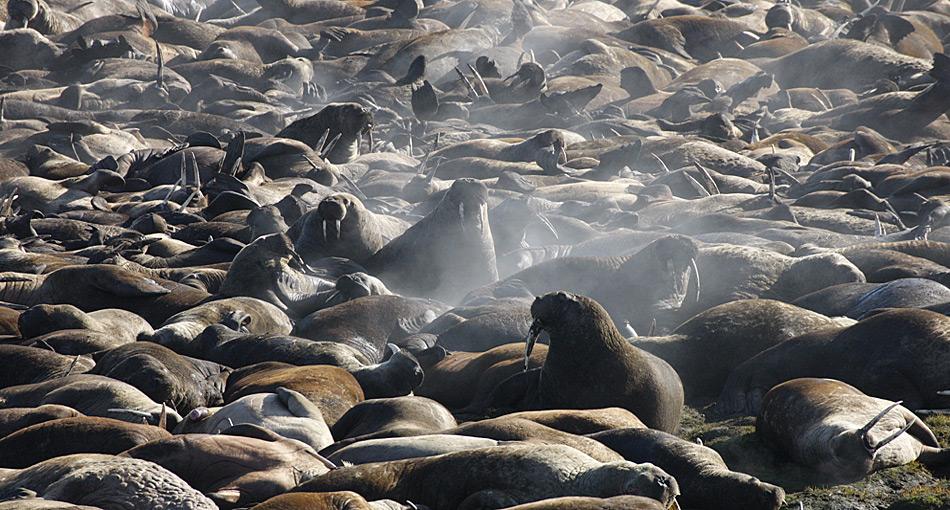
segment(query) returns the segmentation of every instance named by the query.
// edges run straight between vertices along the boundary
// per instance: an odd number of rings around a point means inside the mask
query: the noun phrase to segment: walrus
[[[528,397],[529,405],[536,408],[595,408],[616,406],[630,410],[649,427],[670,432],[678,428],[684,400],[683,388],[678,375],[665,361],[631,345],[621,336],[604,308],[591,298],[560,292],[536,298],[530,310],[534,319],[525,348],[525,366],[540,333],[546,330],[550,337],[549,351],[542,367],[534,376],[538,387]]]
[[[130,423],[108,418],[82,416],[49,421],[26,427],[0,440],[0,467],[11,468],[24,468],[54,457],[78,453],[94,453],[117,454],[130,448],[153,441],[170,437],[170,433],[156,426]]]
[[[909,463],[917,460],[928,466],[945,465],[950,459],[950,449],[941,448],[935,436],[925,423],[899,403],[869,396],[852,386],[834,379],[800,378],[777,385],[766,394],[756,421],[756,431],[790,455],[796,462],[812,468],[820,475],[819,484],[833,485],[857,481],[876,471]]]
[[[436,401],[423,397],[405,396],[401,397],[366,400],[355,405],[351,408],[331,426],[331,431],[337,442],[322,450],[321,454],[331,454],[343,447],[367,439],[410,436],[434,433],[458,426],[457,422],[448,410]]]
[[[0,363],[9,368],[0,377],[0,388],[40,382],[65,376],[71,374],[78,374],[86,372],[93,368],[94,363],[87,357],[62,355],[44,348],[15,345],[0,345]]]
[[[209,326],[220,322],[227,317],[239,314],[242,327],[250,333],[257,334],[271,333],[280,334],[288,334],[293,326],[290,320],[280,308],[269,302],[252,297],[236,296],[206,302],[183,311],[169,318],[146,339],[162,345],[182,354],[193,355],[199,351],[192,344],[193,340]]]
[[[343,343],[354,347],[368,360],[373,363],[382,361],[388,343],[398,344],[407,336],[445,311],[447,307],[436,301],[429,299],[404,297],[395,295],[375,295],[362,297],[310,314],[297,321],[291,333],[296,336],[318,341],[331,341]]]
[[[156,464],[142,460],[103,454],[73,454],[50,459],[21,470],[9,470],[0,480],[0,501],[18,498],[24,488],[45,499],[107,507],[117,501],[135,508],[179,508],[183,510],[216,510],[217,506],[210,500],[173,473]]]
[[[161,424],[163,414],[167,416],[167,423],[170,428],[182,419],[177,412],[153,401],[146,395],[132,385],[99,375],[80,374],[67,376],[38,383],[13,386],[0,390],[0,408],[37,406],[45,404],[58,404],[70,407],[83,414],[90,416],[110,417],[133,423],[141,423],[143,420],[151,424]]]
[[[241,507],[283,493],[302,482],[328,471],[332,465],[312,449],[296,441],[250,425],[239,425],[226,429],[222,434],[189,434],[172,436],[134,447],[124,452],[122,456],[154,462],[174,473],[217,503],[223,509]]]
[[[298,253],[309,263],[323,257],[332,256],[346,257],[358,263],[362,263],[377,252],[388,242],[402,234],[409,225],[403,221],[389,216],[374,213],[367,209],[359,198],[348,193],[336,193],[323,199],[317,208],[306,213],[288,230],[287,235],[291,238]]]
[[[502,417],[488,419],[467,423],[455,428],[445,430],[440,433],[476,437],[482,437],[502,441],[515,441],[533,444],[559,444],[569,446],[582,452],[601,462],[612,462],[624,459],[618,453],[598,442],[586,437],[561,431],[524,418],[502,416]]]
[[[627,460],[633,462],[651,462],[675,477],[682,491],[680,501],[685,507],[718,510],[738,508],[753,510],[777,510],[785,504],[785,493],[782,488],[760,481],[754,477],[730,470],[722,458],[715,450],[660,431],[645,429],[627,429],[611,430],[588,435],[620,454]]]
[[[762,396],[777,384],[799,377],[820,377],[833,378],[854,386],[864,392],[893,400],[902,400],[909,409],[942,409],[950,407],[950,397],[938,393],[950,386],[944,371],[935,369],[943,364],[948,352],[947,324],[950,318],[928,310],[896,309],[881,312],[845,328],[824,328],[790,339],[764,351],[737,366],[727,380],[717,401],[717,411],[724,413],[758,413]]]
[[[10,408],[0,409],[0,439],[19,430],[36,424],[63,418],[82,416],[82,414],[75,410],[66,406],[50,404],[35,407],[23,408]]]
[[[230,371],[225,367],[213,362],[182,356],[159,344],[144,341],[128,344],[95,354],[96,365],[90,373],[101,375],[131,384],[156,401],[166,403],[181,413],[185,413],[197,407],[216,405],[222,402],[222,394],[225,382]]]
[[[481,182],[470,179],[460,179],[455,181],[432,212],[385,246],[364,263],[367,270],[384,281],[394,291],[416,296],[423,296],[447,302],[455,302],[472,289],[496,281],[498,277],[494,247],[488,216],[488,189]]]
[[[503,381],[523,370],[523,346],[519,343],[512,343],[493,348],[484,352],[448,352],[439,346],[424,351],[418,355],[425,375],[422,385],[416,389],[415,394],[434,399],[451,409],[466,409],[468,413],[483,409],[493,389]],[[528,368],[541,367],[548,350],[547,346],[542,344],[534,350]]]
[[[235,425],[248,424],[255,425],[287,438],[298,440],[317,451],[333,443],[333,438],[319,408],[299,393],[279,386],[274,393],[255,393],[237,399],[229,404],[216,408],[197,408],[188,413],[174,429],[175,434],[217,434]]]
[[[325,156],[326,160],[335,164],[346,163],[354,158],[358,152],[358,145],[363,135],[371,132],[373,128],[373,113],[358,103],[334,103],[326,106],[316,114],[295,121],[277,133],[276,137],[289,138],[303,142],[316,151],[325,151],[328,147],[316,147],[322,139],[332,146]]]
[[[188,286],[164,280],[151,279],[116,266],[98,264],[94,265],[79,265],[64,267],[46,275],[35,276],[5,273],[0,278],[0,299],[29,306],[40,304],[71,304],[86,312],[111,308],[117,308],[130,311],[143,317],[154,327],[176,313],[192,307],[208,297],[207,293]]]
[[[331,426],[353,406],[364,400],[364,394],[357,380],[348,372],[341,368],[331,366],[316,365],[299,367],[283,367],[251,371],[255,366],[245,368],[243,373],[239,370],[232,374],[229,378],[224,397],[228,404],[242,397],[258,393],[274,393],[281,387],[298,392],[319,408],[327,424]]]
[[[31,307],[18,316],[18,326],[23,338],[31,338],[60,330],[86,329],[109,334],[122,340],[131,342],[137,340],[140,335],[153,333],[153,329],[147,322],[138,315],[130,311],[118,309],[105,309],[93,311],[87,313],[72,305],[61,305],[42,304]]]
[[[508,510],[626,510],[665,510],[665,506],[654,499],[637,496],[617,496],[606,498],[597,498],[577,496],[553,498],[530,503],[509,507]]]
[[[417,502],[436,510],[490,508],[501,508],[557,496],[582,496],[605,497],[621,495],[639,495],[655,499],[668,506],[679,491],[675,479],[651,464],[636,464],[624,461],[603,464],[574,449],[562,445],[499,446],[416,459],[342,467],[295,487],[294,492],[323,492],[337,490],[351,490],[371,499],[387,498]]]
[[[616,324],[622,325],[625,320],[630,322],[636,330],[648,331],[654,318],[675,312],[699,296],[699,272],[695,264],[699,251],[696,242],[684,236],[673,235],[660,238],[633,254],[619,257],[567,257],[546,261],[519,272],[500,282],[475,291],[468,298],[473,298],[487,293],[496,295],[522,288],[536,295],[561,290],[589,296],[607,309]]]
[[[355,465],[425,457],[475,449],[496,446],[513,443],[488,438],[435,433],[414,436],[381,438],[375,439],[364,439],[346,446],[327,455],[328,459],[338,465]]]
[[[729,375],[740,363],[781,342],[818,329],[844,325],[825,316],[775,300],[754,299],[732,301],[709,309],[694,316],[676,328],[667,336],[630,338],[635,346],[663,359],[677,371],[683,383],[687,400],[694,402],[717,397]]]
[[[273,497],[251,508],[251,510],[312,510],[316,509],[325,510],[393,510],[407,508],[413,508],[391,501],[380,501],[368,502],[360,495],[351,491],[336,491],[334,492],[312,493],[289,493]]]

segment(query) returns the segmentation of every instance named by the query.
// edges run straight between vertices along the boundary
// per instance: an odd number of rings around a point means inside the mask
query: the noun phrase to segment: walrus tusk
[[[336,239],[339,240],[341,235],[341,220],[337,219],[338,220],[334,220],[336,233]]]
[[[322,218],[321,222],[322,232],[322,240],[325,244],[327,239],[326,232],[326,220]]]
[[[550,231],[556,240],[559,240],[559,236],[555,228],[548,218],[541,213],[537,213],[537,217],[540,222]]]
[[[902,428],[894,433],[890,436],[879,442],[875,445],[873,447],[869,448],[869,452],[873,453],[882,448],[891,442],[895,440],[901,435],[909,430],[916,422],[916,419],[908,423]],[[867,447],[867,441],[865,438],[865,443]]]
[[[694,298],[696,303],[698,303],[700,298],[701,290],[700,275],[696,261],[693,257],[690,261],[690,272],[695,278],[695,284],[696,290]]]
[[[711,196],[710,192],[703,186],[693,177],[689,173],[685,172],[682,174],[687,181],[695,190],[698,193],[700,198],[703,198]]]
[[[126,413],[141,417],[149,420],[152,416],[151,414],[146,412],[132,409],[124,408],[110,408],[106,410],[109,413],[119,414],[122,413]]]
[[[321,136],[321,137],[318,141],[313,147],[321,152],[326,142],[329,137],[329,128],[327,128]]]
[[[166,429],[167,427],[167,406],[163,401],[159,420],[158,425],[159,428]]]
[[[944,396],[950,396],[950,390],[939,390],[941,391],[936,391],[937,395]]]
[[[486,85],[480,74],[478,72],[476,68],[470,64],[468,64],[468,67],[473,74],[480,86],[483,94],[488,95],[488,90]]]
[[[694,166],[702,175],[705,181],[706,187],[710,194],[717,195],[721,193],[718,186],[709,173],[705,167],[694,161]]]
[[[538,320],[534,320],[530,326],[528,336],[527,335],[524,356],[524,371],[527,371],[529,366],[530,356],[536,342],[542,331],[543,326],[541,324]]]
[[[663,160],[655,153],[651,153],[651,157],[652,155],[660,164],[665,173],[670,173],[670,169],[669,168]]]
[[[885,415],[895,408],[901,405],[903,401],[897,401],[887,407],[873,418],[865,425],[858,430],[858,434],[864,443],[867,449],[872,452],[878,449],[883,445],[879,443],[879,445],[875,446],[870,445],[868,439],[868,433]],[[889,437],[887,441],[892,441],[896,436]]]
[[[335,146],[342,136],[342,132],[340,132],[330,141],[320,154],[322,159],[326,159],[335,147]]]
[[[880,219],[879,215],[875,212],[875,237],[879,238],[885,236],[886,232]]]
[[[624,321],[624,327],[625,329],[628,334],[628,339],[634,339],[639,337],[638,333],[636,331],[632,326],[629,321]]]

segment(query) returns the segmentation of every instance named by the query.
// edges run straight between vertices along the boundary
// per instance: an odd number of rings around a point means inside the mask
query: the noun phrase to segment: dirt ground
[[[800,502],[809,510],[950,510],[950,470],[945,473],[932,473],[921,465],[916,463],[875,473],[861,482],[831,487],[820,487],[809,471],[793,463],[767,444],[754,433],[754,418],[748,417],[722,421],[707,421],[702,413],[688,408],[684,416],[679,436],[690,440],[701,439],[705,445],[717,450],[732,469],[748,473],[763,480],[783,487],[787,493],[787,502],[790,509],[798,508]],[[950,445],[950,416],[936,416],[925,419],[944,447]]]

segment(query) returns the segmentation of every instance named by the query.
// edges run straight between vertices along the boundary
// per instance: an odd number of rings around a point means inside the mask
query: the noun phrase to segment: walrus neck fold
[[[36,303],[36,294],[43,281],[42,277],[34,279],[27,279],[11,281],[0,281],[0,301],[32,306]]]

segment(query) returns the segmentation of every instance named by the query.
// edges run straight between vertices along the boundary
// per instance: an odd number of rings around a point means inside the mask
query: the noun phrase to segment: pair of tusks
[[[200,175],[194,153],[183,153],[180,165],[180,175],[162,201],[163,206],[167,206],[171,197],[179,187],[183,187],[187,184],[186,169],[186,159],[189,154],[191,155],[192,166],[194,174],[196,186],[195,190],[180,206],[178,211],[183,210],[200,192]]]
[[[701,293],[701,284],[700,273],[695,258],[690,258],[690,272],[695,278],[695,291],[694,302],[697,303],[699,302]],[[687,289],[688,287],[688,280],[687,282]]]
[[[342,136],[342,132],[338,133],[334,138],[327,143],[330,131],[328,127],[324,132],[321,137],[315,145],[315,148],[320,147],[320,158],[325,159],[335,147],[336,144]]]
[[[327,219],[321,220],[322,232],[322,241],[325,243],[327,240]],[[341,235],[341,220],[337,219],[338,220],[333,220],[334,222],[336,233],[336,239],[339,240]]]
[[[870,442],[868,435],[871,429],[886,415],[892,410],[901,405],[903,401],[897,401],[887,407],[874,417],[868,423],[858,430],[858,434],[869,454],[873,455],[877,451],[896,439],[908,430],[914,425],[915,421],[911,421],[902,428],[889,436],[873,445]]]

